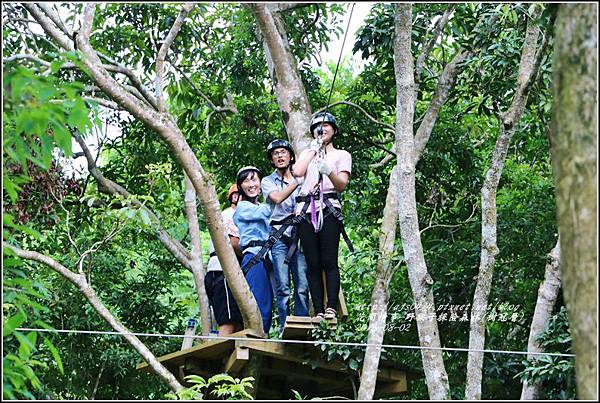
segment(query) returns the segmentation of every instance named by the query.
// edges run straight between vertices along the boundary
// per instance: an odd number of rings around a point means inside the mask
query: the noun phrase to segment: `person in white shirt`
[[[219,326],[218,336],[225,336],[243,329],[243,320],[239,308],[227,283],[213,245],[211,240],[210,245],[210,256],[207,267],[207,273],[205,277],[205,287],[209,302],[212,307],[216,322]],[[229,188],[228,196],[231,206],[222,211],[223,221],[232,246],[240,262],[242,256],[239,244],[240,233],[234,222],[233,217],[240,196],[236,183]]]

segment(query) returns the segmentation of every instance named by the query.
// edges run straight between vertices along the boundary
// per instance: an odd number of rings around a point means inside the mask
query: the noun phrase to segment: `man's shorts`
[[[243,323],[243,320],[237,304],[230,289],[227,285],[224,275],[222,271],[208,271],[205,277],[205,286],[208,298],[213,310],[217,324],[222,325],[229,322],[239,323]]]

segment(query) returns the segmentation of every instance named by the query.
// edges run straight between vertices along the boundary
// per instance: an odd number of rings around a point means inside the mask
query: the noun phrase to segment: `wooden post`
[[[194,339],[194,337],[197,325],[197,320],[193,318],[192,318],[188,320],[187,325],[185,332],[185,336],[182,343],[181,350],[184,350],[192,347]]]

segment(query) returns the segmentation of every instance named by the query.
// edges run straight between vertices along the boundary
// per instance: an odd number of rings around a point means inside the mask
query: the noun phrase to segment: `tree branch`
[[[446,65],[437,85],[436,90],[420,125],[415,135],[414,142],[414,151],[413,155],[416,164],[423,152],[429,139],[440,111],[443,105],[447,100],[453,85],[459,73],[458,65],[474,55],[469,51],[459,51],[454,57],[452,61]]]
[[[185,73],[182,69],[175,64],[171,63],[173,66],[183,77],[190,85],[195,92],[206,101],[210,109],[214,110],[212,111],[216,111],[220,108],[217,108],[211,100],[199,89]]]
[[[73,51],[75,48],[72,39],[70,38],[61,31],[55,28],[53,21],[49,18],[40,10],[36,4],[32,3],[22,3],[22,6],[28,10],[33,17],[41,26],[45,32],[57,42],[60,46],[69,51]]]
[[[108,108],[120,111],[124,109],[114,102],[103,98],[93,97],[85,97],[84,95],[83,99],[90,102],[95,102],[107,108]]]
[[[76,274],[53,259],[49,257],[34,251],[23,250],[18,247],[8,244],[3,245],[22,259],[32,260],[46,265],[65,277],[78,287],[92,306],[109,325],[123,336],[129,343],[142,357],[159,376],[166,382],[173,391],[178,391],[184,388],[177,380],[156,358],[149,349],[118,320],[104,305],[100,300],[93,289],[85,280],[85,276]]]
[[[361,107],[358,105],[346,100],[343,100],[332,103],[329,107],[332,107],[341,104],[348,105],[354,107],[358,109],[373,122],[380,125],[384,127],[384,131],[389,132],[387,133],[395,134],[395,129],[392,125],[382,122],[378,120],[372,116]],[[324,107],[326,108],[321,108],[318,112],[323,111],[328,108]]]
[[[210,310],[209,303],[204,283],[205,275],[205,268],[203,267],[201,243],[196,204],[196,192],[188,176],[184,172],[185,182],[185,188],[184,203],[190,238],[190,264],[196,286],[196,290],[200,309],[200,317],[202,325],[202,335],[209,335],[211,325],[209,316]]]
[[[132,71],[113,59],[100,53],[99,52],[98,56],[104,59],[111,64],[107,65],[102,64],[102,67],[108,71],[120,73],[124,75],[129,79],[131,83],[139,92],[142,96],[141,97],[137,94],[131,90],[130,90],[135,96],[144,101],[148,103],[156,110],[158,109],[157,102],[155,98],[149,93],[136,75]],[[123,88],[130,89],[130,87],[122,84]]]
[[[64,25],[58,14],[55,10],[51,9],[49,3],[43,3],[41,2],[36,4],[52,21],[64,34],[71,38],[73,37],[73,32]]]
[[[159,112],[165,112],[165,104],[162,87],[163,85],[163,73],[165,58],[168,50],[174,41],[183,24],[188,13],[195,7],[195,3],[186,3],[182,8],[171,28],[158,52],[156,60],[156,68],[155,89],[158,108]]]
[[[21,59],[31,60],[46,67],[50,67],[51,63],[44,60],[35,55],[31,54],[16,54],[11,56],[3,59],[5,63],[10,63],[17,60],[23,60]]]
[[[116,223],[115,225],[109,234],[101,240],[96,242],[88,249],[81,254],[79,259],[77,263],[79,274],[83,276],[84,275],[83,270],[83,263],[87,255],[94,253],[96,251],[104,244],[114,237],[122,228]]]
[[[465,224],[471,220],[475,213],[477,205],[477,203],[473,204],[473,209],[471,215],[465,220],[464,221],[457,224],[439,224],[431,225],[431,219],[428,226],[420,231],[420,235],[421,234],[427,230],[432,228],[439,227],[455,228]],[[433,214],[432,217],[430,218],[433,218]]]
[[[379,168],[383,166],[395,158],[395,155],[389,154],[387,154],[382,160],[377,163],[371,164],[369,166],[371,169],[375,169]],[[394,151],[394,147],[392,147],[392,151]]]
[[[271,12],[280,12],[278,13],[284,12],[291,9],[305,7],[310,6],[314,3],[268,3],[267,7],[270,8]]]
[[[417,93],[420,82],[420,78],[424,63],[432,48],[443,29],[447,23],[448,19],[450,15],[453,11],[455,6],[454,4],[450,4],[440,19],[436,23],[433,33],[432,37],[425,43],[420,54],[417,59],[416,63],[415,72],[415,93]]]
[[[53,259],[47,256],[34,251],[21,250],[20,248],[4,242],[3,246],[9,249],[17,256],[24,259],[37,261],[37,262],[45,264],[69,280],[78,287],[85,282],[85,277],[76,274],[60,264]]]
[[[120,195],[127,198],[137,207],[145,210],[156,224],[157,228],[158,236],[161,242],[174,256],[183,265],[191,271],[189,263],[190,257],[188,251],[175,239],[171,237],[165,229],[161,226],[160,221],[154,212],[142,203],[135,199],[126,189],[109,179],[105,178],[101,172],[97,167],[95,161],[86,144],[78,133],[74,137],[82,149],[87,160],[89,173],[98,181],[98,190],[103,193],[113,195]]]

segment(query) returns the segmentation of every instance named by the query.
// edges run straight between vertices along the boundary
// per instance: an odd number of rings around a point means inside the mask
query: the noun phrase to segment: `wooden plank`
[[[379,399],[381,398],[395,396],[407,392],[407,384],[406,379],[397,381],[380,385],[380,382],[377,382],[374,394],[374,399]]]
[[[276,359],[303,364],[306,359],[306,357],[309,353],[318,362],[317,367],[321,368],[344,373],[348,371],[345,365],[341,362],[337,360],[327,362],[321,358],[318,352],[312,345],[305,346],[291,345],[286,345],[282,343],[265,342],[249,340],[245,340],[240,342],[248,348],[261,354],[276,358]]]
[[[339,300],[339,304],[338,309],[339,310],[338,314],[341,318],[345,318],[348,317],[348,311],[343,292],[342,288],[340,286],[339,297],[338,295]]]
[[[315,317],[305,316],[300,316],[290,315],[286,317],[286,323],[317,323],[321,320]]]
[[[195,333],[196,329],[196,326],[187,326],[184,335],[187,337],[184,337],[180,351],[181,350],[185,350],[190,348],[193,346],[194,338]]]
[[[247,363],[249,359],[249,352],[248,348],[242,347],[238,347],[234,349],[234,350],[227,360],[223,368],[223,372],[230,373],[236,373],[240,371]]]
[[[319,325],[319,323],[324,319],[313,317],[287,316],[282,337],[284,339],[306,339],[311,329]],[[337,325],[337,319],[327,321],[329,328],[335,328]]]
[[[201,359],[211,359],[222,356],[229,350],[233,350],[235,345],[234,340],[228,339],[213,339],[187,349],[175,352],[159,357],[158,361],[164,364],[168,363],[173,366],[177,367],[184,364],[186,359],[191,356]],[[245,329],[241,331],[231,334],[231,337],[261,338],[261,336],[249,329]],[[150,366],[145,362],[136,364],[136,369],[150,372],[151,370]]]
[[[385,368],[380,367],[377,376],[377,380],[390,381],[402,381],[406,382],[406,372],[398,369],[389,367]]]

